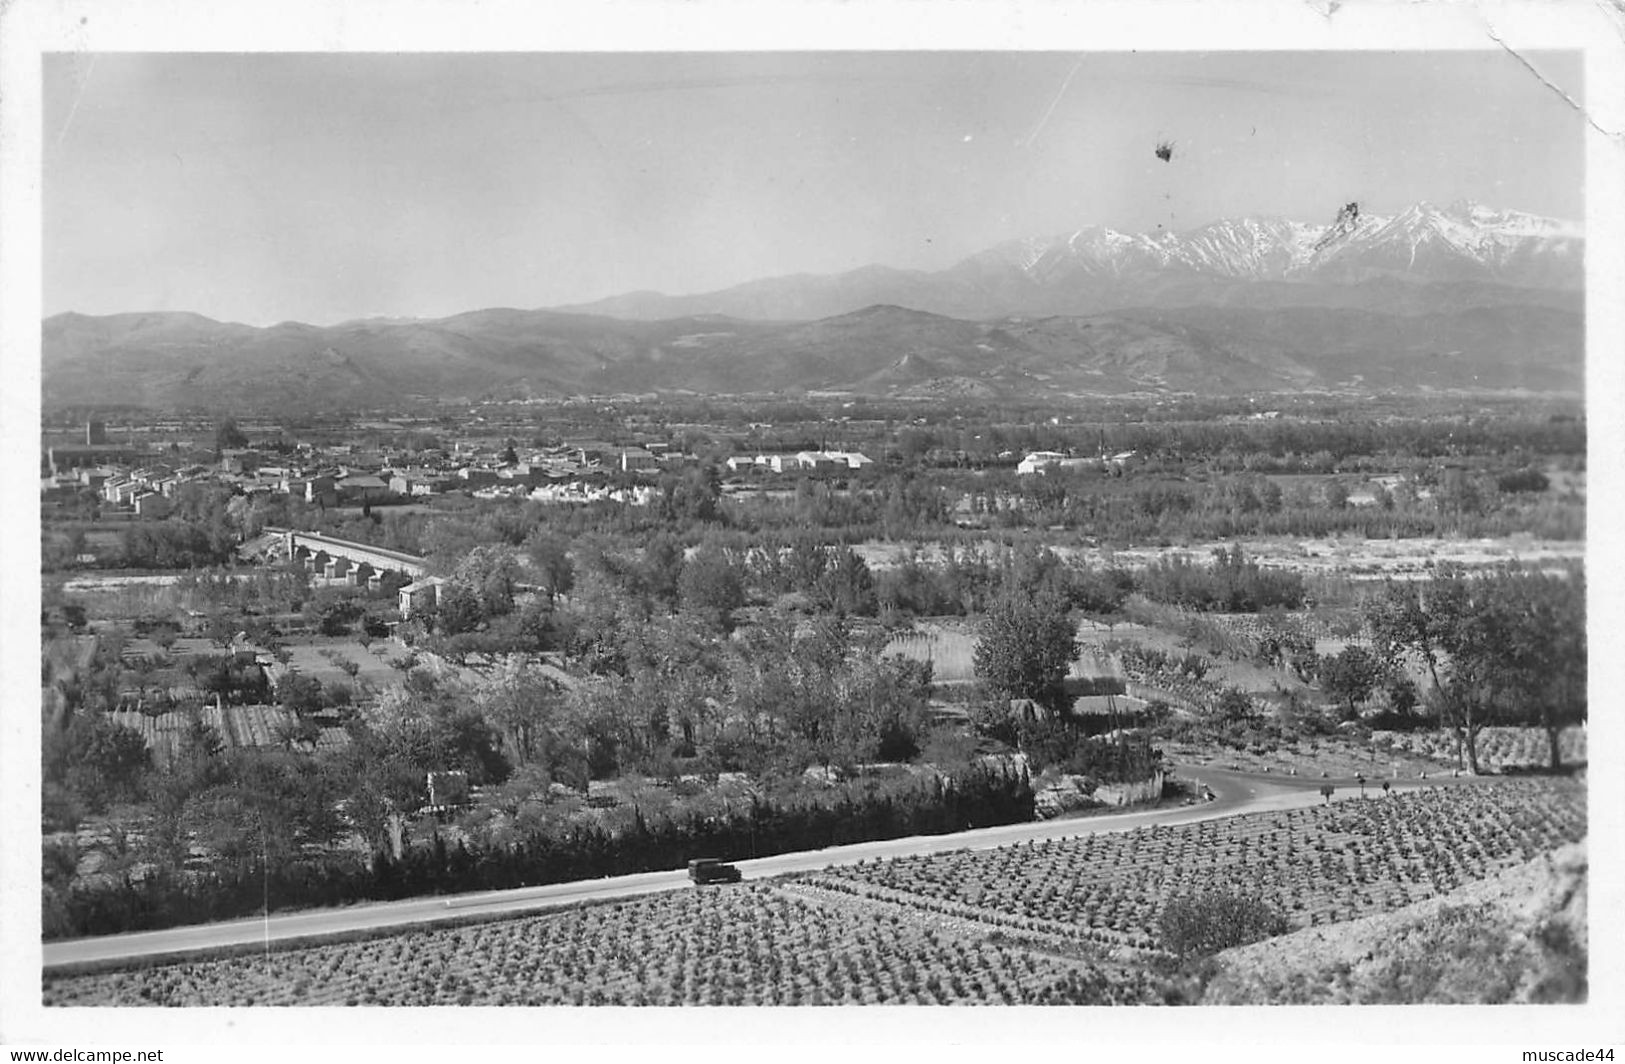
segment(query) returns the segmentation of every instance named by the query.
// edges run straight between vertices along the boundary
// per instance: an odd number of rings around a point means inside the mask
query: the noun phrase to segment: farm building
[[[319,474],[304,481],[304,494],[307,502],[324,506],[337,505],[338,499],[338,494],[335,487],[335,477]]]
[[[388,498],[390,494],[389,485],[377,476],[363,474],[347,476],[337,481],[335,486],[341,502],[358,503],[380,501]]]
[[[438,606],[443,593],[442,589],[446,581],[440,577],[425,577],[399,589],[399,609],[403,619],[410,619],[414,609],[421,610],[431,605]]]
[[[1041,474],[1046,470],[1052,467],[1060,467],[1069,461],[1068,456],[1060,452],[1046,451],[1037,451],[1026,454],[1017,465],[1017,473],[1021,475]]]
[[[632,472],[649,470],[657,468],[659,464],[659,459],[647,450],[640,447],[628,447],[621,449],[619,456],[619,469],[624,472]]]
[[[845,464],[849,470],[860,470],[868,468],[874,464],[873,460],[860,452],[834,451],[825,452],[826,457],[835,462]]]

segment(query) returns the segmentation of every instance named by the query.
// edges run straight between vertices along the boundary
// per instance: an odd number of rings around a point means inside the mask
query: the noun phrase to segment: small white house
[[[1039,473],[1052,466],[1058,466],[1066,460],[1067,456],[1063,453],[1050,451],[1035,451],[1026,455],[1017,465],[1017,473],[1023,475]]]
[[[849,470],[861,470],[873,465],[873,460],[860,452],[831,451],[826,453],[827,457],[833,461],[845,463]]]
[[[431,576],[422,578],[401,588],[399,592],[399,610],[403,619],[410,619],[414,609],[422,609],[431,605],[438,606],[441,599],[443,586],[446,582],[444,578]]]

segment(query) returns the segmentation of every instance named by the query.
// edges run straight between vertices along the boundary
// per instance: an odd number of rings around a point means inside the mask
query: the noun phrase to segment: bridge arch
[[[428,573],[427,561],[422,557],[375,546],[304,531],[267,527],[263,533],[274,538],[265,551],[266,556],[300,563],[319,575],[331,578],[342,578],[353,584],[375,587],[391,573],[412,582]]]

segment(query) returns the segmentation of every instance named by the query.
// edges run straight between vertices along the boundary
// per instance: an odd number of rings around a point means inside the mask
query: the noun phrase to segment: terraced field
[[[1207,821],[1198,824],[1032,842],[991,851],[936,854],[835,869],[808,878],[807,883],[827,890],[983,921],[991,926],[1094,944],[1153,951],[1161,909],[1171,897],[1213,889],[1251,892],[1283,913],[1293,928],[1350,920],[1448,892],[1583,837],[1587,833],[1584,784],[1533,778],[1396,793],[1338,800],[1328,805]]]
[[[1284,913],[1291,928],[1346,921],[1438,896],[1586,835],[1584,783],[1524,777],[1453,786],[1179,826],[869,863],[776,881],[688,891],[527,918],[407,932],[381,938],[126,970],[47,974],[43,986],[46,1005],[172,1005],[1013,1004],[1123,1004],[1161,1001],[1155,928],[1168,899],[1214,888],[1249,892]]]

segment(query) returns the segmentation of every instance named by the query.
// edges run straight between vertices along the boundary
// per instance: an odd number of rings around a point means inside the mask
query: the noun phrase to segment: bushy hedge
[[[680,868],[695,855],[734,860],[905,836],[945,834],[972,828],[1031,821],[1035,799],[1026,774],[988,766],[975,766],[950,776],[923,778],[906,790],[868,793],[848,787],[830,802],[810,798],[778,804],[760,800],[728,817],[690,816],[647,825],[639,816],[632,830],[618,834],[578,824],[555,834],[536,833],[512,845],[435,844],[410,848],[399,861],[377,854],[369,866],[356,855],[328,854],[267,870],[255,863],[199,875],[157,876],[98,889],[78,889],[49,899],[45,938],[111,934],[253,916],[262,912],[470,891],[504,889]]]
[[[1261,900],[1241,894],[1222,892],[1209,893],[1172,898],[1165,906],[1159,921],[1160,940],[1165,949],[1181,958],[1206,955],[1284,934],[1288,928],[1285,917]]]
[[[1266,569],[1245,556],[1239,546],[1228,550],[1215,550],[1213,565],[1198,565],[1182,557],[1165,558],[1146,569],[1139,579],[1139,591],[1151,600],[1194,610],[1236,613],[1251,613],[1277,608],[1290,610],[1299,608],[1304,601],[1305,591],[1302,575],[1286,570]]]
[[[1052,767],[1065,773],[1088,776],[1105,783],[1139,782],[1150,778],[1162,761],[1160,752],[1151,746],[1148,736],[1142,733],[1112,739],[1090,736],[1079,722],[1071,720],[1024,722],[1018,732],[1020,749],[1026,754],[1033,769],[1038,772]]]

